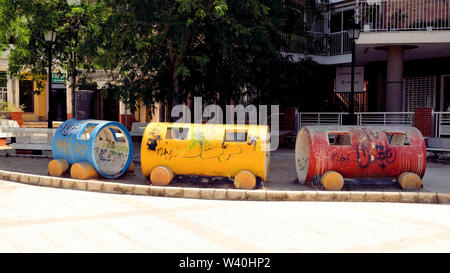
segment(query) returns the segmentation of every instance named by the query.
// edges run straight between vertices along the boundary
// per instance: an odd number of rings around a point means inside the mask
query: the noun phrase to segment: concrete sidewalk
[[[317,202],[263,202],[184,199],[159,197],[150,198],[146,196],[111,194],[40,187],[0,180],[0,252],[193,252],[224,252],[228,253],[253,252],[450,252],[450,222],[449,205],[385,203]]]
[[[299,184],[294,165],[294,150],[280,149],[271,153],[271,158],[269,174],[269,182],[264,184],[264,188],[269,190],[290,191],[301,191],[322,190],[319,186],[313,187]],[[47,166],[52,158],[44,158],[13,156],[5,156],[6,150],[0,150],[0,170],[37,175],[47,175]],[[423,188],[417,192],[429,192],[450,193],[450,163],[427,162],[427,169],[423,181]],[[197,178],[176,176],[169,186],[174,187],[213,188],[224,188],[231,189],[235,187],[232,182],[225,178],[221,179],[209,179],[209,183]],[[371,182],[371,184],[346,181],[343,191],[374,191],[397,192],[404,192],[397,183],[389,180]],[[127,174],[118,179],[98,179],[105,182],[111,182],[135,185],[148,185],[148,183],[142,174],[139,161],[139,150],[135,148],[135,154],[134,156],[136,168],[134,174]],[[64,178],[70,178],[68,175]]]

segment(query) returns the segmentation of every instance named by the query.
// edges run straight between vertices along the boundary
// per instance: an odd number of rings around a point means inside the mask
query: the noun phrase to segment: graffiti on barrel
[[[125,127],[116,122],[96,120],[76,120],[72,119],[63,123],[56,132],[54,137],[52,146],[53,156],[55,160],[62,159],[67,161],[68,165],[72,165],[76,163],[84,162],[89,164],[101,175],[108,178],[115,178],[124,174],[131,162],[132,154],[132,142],[128,132]]]
[[[141,166],[144,177],[149,177],[155,169],[162,168],[165,176],[171,172],[181,175],[218,176],[235,177],[240,171],[247,171],[256,177],[259,177],[266,182],[269,156],[265,149],[265,145],[269,143],[268,126],[246,125],[203,124],[177,123],[150,123],[144,133],[141,149]]]
[[[396,178],[405,173],[413,173],[422,178],[426,168],[426,155],[425,144],[422,134],[415,127],[380,127],[372,126],[368,127],[350,126],[306,126],[299,131],[296,142],[295,163],[298,178],[301,183],[310,183],[314,177],[320,177],[331,171],[337,172],[345,178]]]

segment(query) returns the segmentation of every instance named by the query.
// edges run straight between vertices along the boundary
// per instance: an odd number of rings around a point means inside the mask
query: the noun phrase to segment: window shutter
[[[403,99],[403,108],[405,112],[413,112],[415,108],[434,108],[436,103],[436,76],[422,76],[420,77],[408,77],[404,78]]]

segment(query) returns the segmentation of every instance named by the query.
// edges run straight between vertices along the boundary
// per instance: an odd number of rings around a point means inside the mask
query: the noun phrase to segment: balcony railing
[[[329,34],[319,33],[310,33],[310,39],[304,39],[297,41],[296,40],[286,36],[284,38],[287,46],[282,49],[283,52],[299,53],[315,55],[324,56],[331,56],[338,55],[347,54],[351,53],[351,42],[348,36],[347,31],[338,32]]]
[[[359,21],[360,26],[363,31],[403,31],[426,30],[450,30],[450,0],[355,0],[356,15]],[[286,46],[281,50],[285,52],[300,53],[313,55],[330,56],[346,54],[351,53],[351,42],[348,37],[346,31],[331,33],[311,32],[310,33],[310,39],[306,39],[296,40],[291,37],[285,37]],[[329,32],[329,29],[323,31]]]
[[[450,137],[450,112],[434,112],[435,130],[435,136],[438,137]]]
[[[441,30],[450,29],[450,0],[356,0],[356,7],[360,25],[362,29],[373,31],[386,31],[409,30]]]
[[[413,126],[414,118],[414,112],[356,112],[355,114],[357,118],[357,125],[364,126]],[[303,126],[322,125],[332,125],[339,126],[343,125],[343,117],[350,114],[347,112],[299,112],[296,117],[296,131],[300,130]]]

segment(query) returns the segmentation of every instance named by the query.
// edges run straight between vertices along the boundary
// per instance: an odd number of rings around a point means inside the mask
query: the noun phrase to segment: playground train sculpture
[[[342,190],[345,180],[383,178],[396,179],[403,189],[412,190],[421,188],[426,166],[426,151],[424,139],[420,131],[413,127],[337,126],[305,126],[297,133],[295,148],[295,160],[291,166],[296,169],[299,183],[311,185],[318,180],[325,190]],[[270,163],[270,137],[268,125],[193,124],[189,123],[149,123],[145,129],[142,139],[140,151],[142,175],[153,185],[166,186],[172,181],[175,175],[181,175],[207,177],[227,177],[232,179],[236,188],[245,189],[253,189],[260,183],[267,182]],[[53,159],[48,166],[48,173],[53,176],[62,176],[69,172],[71,177],[77,179],[89,179],[97,177],[117,178],[134,169],[133,158],[133,142],[127,129],[118,122],[95,120],[79,120],[71,119],[60,125],[55,134],[52,145]]]

